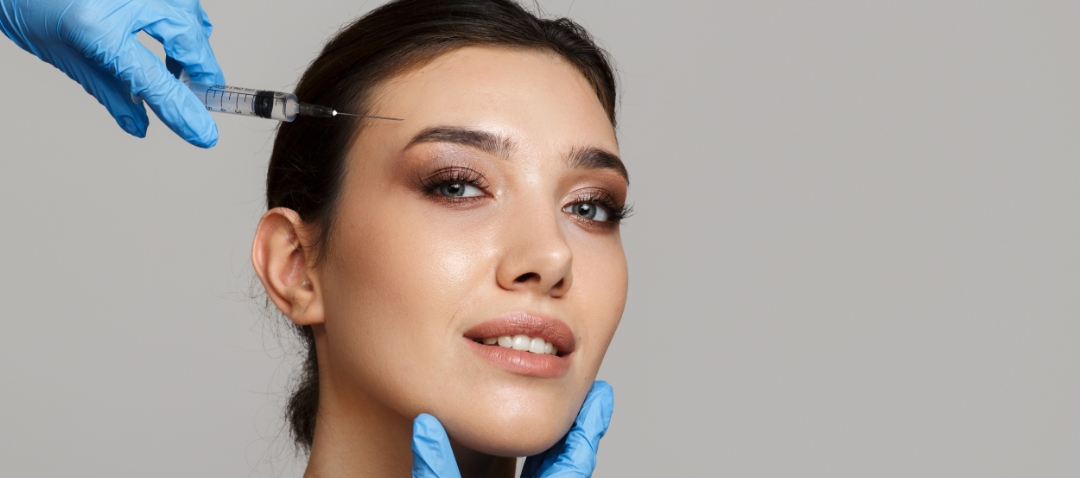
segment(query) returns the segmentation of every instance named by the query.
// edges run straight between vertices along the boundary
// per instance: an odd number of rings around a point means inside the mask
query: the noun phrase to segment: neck
[[[481,453],[458,444],[451,439],[451,444],[462,478],[514,478],[516,470],[517,459],[512,457],[502,457]]]

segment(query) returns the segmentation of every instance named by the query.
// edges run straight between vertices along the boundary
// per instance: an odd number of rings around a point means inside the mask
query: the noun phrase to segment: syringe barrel
[[[299,103],[295,94],[279,92],[260,90],[224,85],[212,85],[190,82],[186,82],[187,86],[204,105],[208,111],[259,117],[289,122],[293,121],[299,112]]]

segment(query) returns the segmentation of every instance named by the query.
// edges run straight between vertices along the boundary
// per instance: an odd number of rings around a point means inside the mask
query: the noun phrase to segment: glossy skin
[[[290,210],[270,210],[259,225],[252,260],[272,299],[294,322],[314,327],[320,372],[320,412],[307,476],[406,476],[410,470],[412,421],[419,413],[431,413],[445,425],[464,476],[505,476],[509,462],[493,457],[537,454],[556,443],[570,428],[592,383],[624,309],[628,274],[615,215],[626,198],[628,183],[618,168],[568,162],[574,152],[589,148],[619,154],[614,129],[587,80],[562,58],[549,52],[470,47],[450,52],[381,84],[373,113],[406,118],[403,122],[369,121],[352,149],[330,240],[317,264],[310,240],[317,235]],[[515,313],[562,320],[574,334],[574,345],[566,372],[547,378],[513,371],[478,355],[464,333],[486,320]],[[502,149],[490,151],[437,134],[415,143],[414,137],[433,128],[465,129],[505,139]],[[600,208],[590,219],[581,204]]]

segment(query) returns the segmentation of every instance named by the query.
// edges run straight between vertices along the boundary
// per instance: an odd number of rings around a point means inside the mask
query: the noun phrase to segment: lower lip
[[[464,337],[468,346],[481,357],[513,373],[544,378],[556,378],[566,373],[570,365],[570,356],[560,356],[548,354],[539,354],[493,345],[485,345]]]

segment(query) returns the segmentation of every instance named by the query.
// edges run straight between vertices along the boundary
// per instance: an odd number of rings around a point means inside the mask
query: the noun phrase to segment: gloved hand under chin
[[[201,147],[212,147],[218,140],[216,124],[194,94],[170,74],[161,60],[137,40],[136,33],[141,30],[163,43],[167,55],[179,61],[196,83],[225,84],[224,77],[208,42],[212,27],[198,0],[0,0],[0,30],[20,47],[63,71],[103,104],[126,132],[139,137],[145,137],[148,120],[143,103],[132,98],[132,93],[143,99],[169,128],[188,142]]]
[[[551,448],[537,455],[528,457],[522,471],[521,478],[586,478],[591,476],[596,464],[596,457],[599,441],[607,431],[613,408],[613,390],[605,381],[596,381],[590,391],[569,433]],[[414,420],[413,451],[413,478],[461,478],[445,429],[435,417],[422,413]]]

